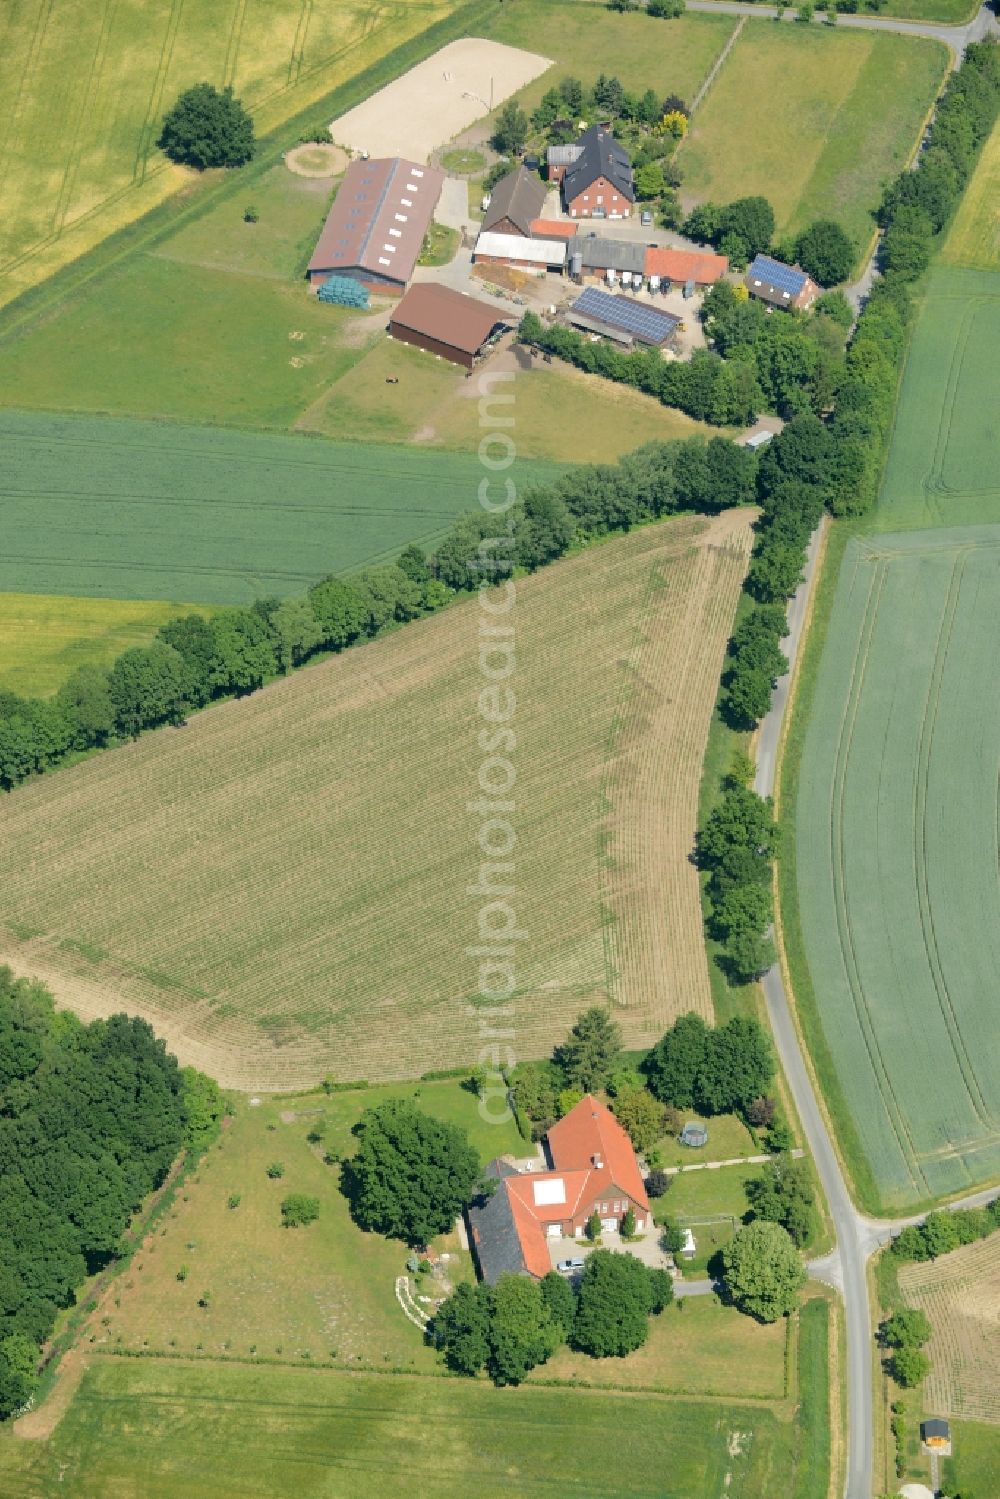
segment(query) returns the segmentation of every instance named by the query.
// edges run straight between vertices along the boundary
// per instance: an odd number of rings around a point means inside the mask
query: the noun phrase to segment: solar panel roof
[[[763,255],[757,255],[750,268],[749,275],[762,281],[780,291],[795,295],[801,291],[807,279],[806,273],[801,270],[793,268]]]
[[[573,305],[573,311],[620,329],[645,342],[656,344],[662,343],[674,332],[681,319],[623,296],[610,294],[594,288],[587,288]]]

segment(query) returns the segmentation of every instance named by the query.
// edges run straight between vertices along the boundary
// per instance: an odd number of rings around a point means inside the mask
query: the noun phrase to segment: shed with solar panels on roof
[[[820,293],[820,288],[801,268],[789,266],[764,255],[757,255],[746,274],[745,283],[750,295],[755,296],[773,306],[806,310],[811,306]]]
[[[602,335],[629,347],[636,343],[663,348],[671,343],[681,325],[682,319],[631,298],[587,287],[566,314],[567,320],[575,327]]]

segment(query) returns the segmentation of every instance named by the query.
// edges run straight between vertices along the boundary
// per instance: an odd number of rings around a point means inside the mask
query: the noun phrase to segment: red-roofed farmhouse
[[[541,1279],[552,1267],[548,1239],[582,1238],[591,1215],[597,1213],[605,1230],[616,1230],[631,1207],[639,1233],[651,1226],[649,1202],[631,1141],[610,1110],[589,1094],[549,1131],[547,1142],[550,1170],[517,1172],[501,1161],[493,1161],[487,1173],[499,1179],[494,1196],[468,1210],[472,1240],[483,1278],[493,1284],[502,1273],[526,1273]]]

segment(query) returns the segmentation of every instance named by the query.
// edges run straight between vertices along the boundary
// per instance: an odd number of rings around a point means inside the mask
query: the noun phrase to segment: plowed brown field
[[[476,946],[479,815],[469,806],[480,793],[479,631],[486,614],[475,599],[233,702],[21,788],[0,804],[0,961],[46,978],[61,1002],[91,1016],[122,1008],[148,1016],[178,1053],[236,1088],[291,1088],[321,1077],[388,1079],[473,1062],[480,1047]],[[647,1043],[683,1010],[711,1011],[695,869],[690,860],[704,747],[726,641],[750,551],[752,513],[741,510],[714,519],[680,518],[610,542],[517,583],[513,821],[517,836],[512,904],[526,937],[518,943],[513,1048],[521,1056],[544,1054],[586,1004],[611,998],[631,1044]]]

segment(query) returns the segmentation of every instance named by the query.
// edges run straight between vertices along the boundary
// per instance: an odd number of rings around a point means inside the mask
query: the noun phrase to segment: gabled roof
[[[525,168],[519,167],[499,180],[493,188],[483,222],[483,230],[489,230],[503,219],[509,219],[526,237],[530,235],[532,220],[538,217],[544,204],[547,189],[536,174],[528,172]]]
[[[567,314],[569,320],[581,326],[613,329],[623,335],[653,346],[661,345],[673,336],[682,319],[624,295],[616,295],[589,286],[581,294]]]
[[[489,1284],[494,1284],[503,1273],[537,1273],[526,1260],[522,1236],[515,1218],[514,1206],[505,1188],[505,1180],[517,1174],[514,1168],[497,1159],[488,1165],[483,1175],[500,1179],[493,1196],[471,1203],[467,1210],[472,1245],[483,1279]],[[540,1273],[544,1275],[550,1267],[547,1252],[546,1263]],[[544,1235],[536,1226],[544,1250]]]
[[[417,282],[410,286],[391,314],[390,329],[401,327],[450,345],[467,353],[476,354],[498,324],[509,323],[514,320],[490,304],[436,282]]]
[[[570,166],[578,161],[583,149],[582,145],[578,141],[568,144],[549,145],[547,149],[547,162],[549,166]]]
[[[747,273],[747,284],[752,286],[756,282],[789,294],[792,298],[799,294],[809,279],[806,272],[797,267],[791,267],[760,253],[755,258]]]
[[[310,261],[308,272],[335,271],[358,267],[404,283],[410,279],[441,192],[444,176],[441,171],[396,157],[353,161],[349,164]]]
[[[550,1155],[555,1169],[567,1173],[582,1169],[590,1171],[590,1179],[586,1185],[587,1194],[597,1197],[614,1187],[624,1191],[646,1211],[649,1206],[644,1184],[630,1138],[609,1109],[589,1094],[549,1130],[547,1137]]]
[[[579,139],[580,155],[568,168],[563,183],[566,199],[570,200],[585,192],[596,179],[603,176],[625,197],[634,202],[633,174],[630,156],[608,130],[596,125],[589,128]]]
[[[657,275],[675,282],[686,282],[693,279],[697,284],[711,284],[719,280],[728,270],[728,257],[702,252],[687,251],[673,248],[649,246],[645,252],[645,272],[646,276]]]

